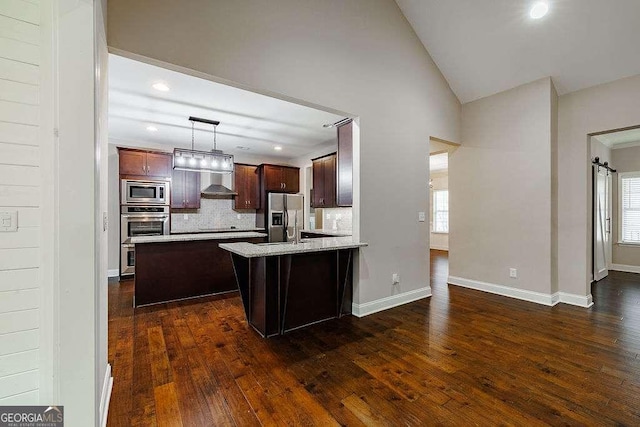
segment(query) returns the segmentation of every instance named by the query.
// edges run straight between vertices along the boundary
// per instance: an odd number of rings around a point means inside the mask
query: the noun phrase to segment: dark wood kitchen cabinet
[[[234,205],[233,209],[238,210],[254,210],[259,209],[259,190],[258,167],[259,166],[243,164],[235,164],[234,173],[234,189],[237,194],[234,199]]]
[[[336,196],[336,205],[342,207],[348,207],[352,206],[353,200],[353,121],[339,127],[337,132],[338,136],[338,150],[336,162],[336,187],[337,191]]]
[[[173,170],[171,186],[171,209],[196,209],[200,208],[200,199],[201,192],[200,173],[180,170]]]
[[[119,171],[121,178],[132,179],[159,179],[163,180],[172,178],[172,155],[165,153],[151,152],[140,150],[119,148]]]
[[[263,191],[268,192],[297,193],[299,192],[299,168],[284,166],[262,164],[261,167],[261,176]]]
[[[337,155],[334,153],[313,160],[313,166],[312,170],[313,178],[313,191],[312,206],[315,208],[336,207],[336,163]]]

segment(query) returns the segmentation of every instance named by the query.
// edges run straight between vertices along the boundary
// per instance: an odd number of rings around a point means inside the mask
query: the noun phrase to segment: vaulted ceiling
[[[550,11],[542,19],[530,19],[529,10],[537,0],[395,0],[460,100],[464,103],[497,93],[550,75],[560,95],[584,88],[630,76],[640,74],[640,0],[546,0]]]

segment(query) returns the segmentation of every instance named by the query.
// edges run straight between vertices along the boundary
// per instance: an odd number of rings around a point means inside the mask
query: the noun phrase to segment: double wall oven
[[[169,181],[150,181],[122,180],[121,191],[121,249],[120,276],[126,276],[135,274],[135,245],[131,243],[130,238],[140,236],[151,236],[168,235],[170,232]]]

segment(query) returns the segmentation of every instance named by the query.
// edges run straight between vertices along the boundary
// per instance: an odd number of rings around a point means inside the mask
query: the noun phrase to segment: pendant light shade
[[[229,154],[224,154],[221,150],[217,150],[216,143],[216,129],[220,122],[194,117],[188,117],[192,124],[192,149],[174,148],[173,161],[173,169],[178,170],[224,174],[232,173],[234,170],[234,156]],[[195,122],[210,124],[214,126],[214,142],[212,151],[199,151],[194,149],[194,128]]]

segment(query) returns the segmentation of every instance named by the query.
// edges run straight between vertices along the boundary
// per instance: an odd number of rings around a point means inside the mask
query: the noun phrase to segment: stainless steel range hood
[[[237,195],[237,193],[224,185],[223,177],[229,177],[229,181],[231,179],[231,175],[213,174],[203,174],[203,178],[208,175],[209,179],[210,185],[201,191],[201,195],[207,197],[232,197]],[[230,181],[227,185],[231,186]]]

